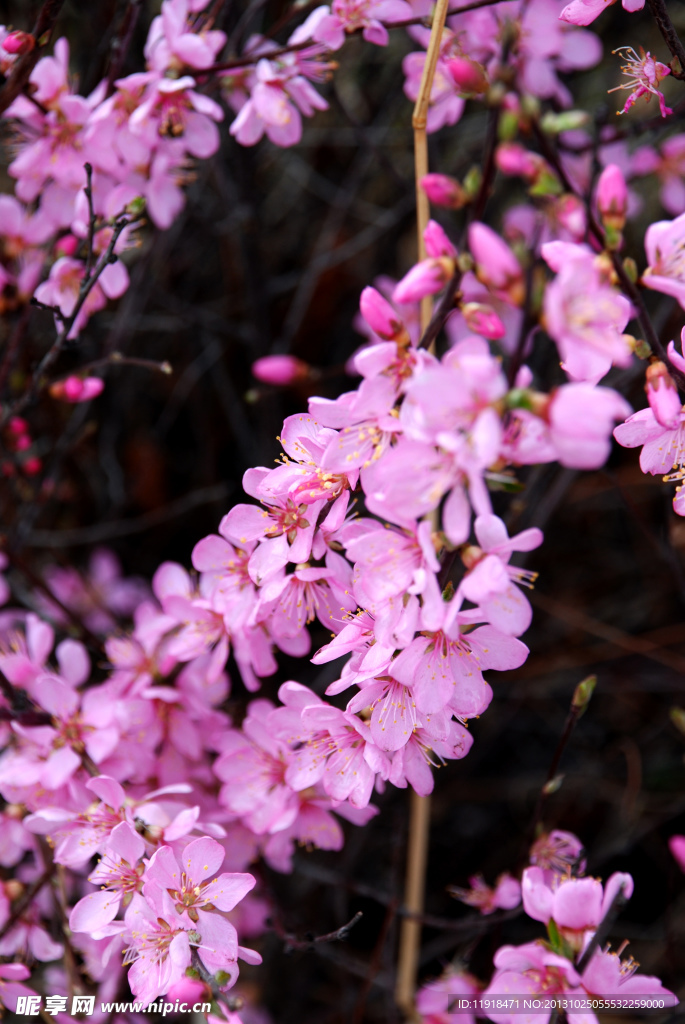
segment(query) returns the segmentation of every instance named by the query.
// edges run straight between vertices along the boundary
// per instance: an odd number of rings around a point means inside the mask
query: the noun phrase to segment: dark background
[[[49,562],[84,567],[94,544],[105,543],[118,553],[127,572],[149,577],[163,559],[189,564],[191,548],[241,496],[241,476],[248,466],[273,463],[282,418],[303,408],[311,392],[331,396],[356,386],[341,367],[362,340],[352,327],[360,290],[382,272],[399,278],[415,258],[411,106],[402,93],[401,57],[415,46],[397,31],[387,51],[352,39],[339,56],[342,66],[324,92],[331,109],[305,124],[303,142],[283,151],[264,140],[252,150],[236,145],[223,124],[221,151],[195,169],[185,210],[167,233],[146,227],[128,261],[133,285],[124,298],[95,317],[56,367],[59,375],[112,351],[173,364],[172,377],[128,366],[108,370],[104,395],[89,405],[70,407],[44,397],[27,415],[48,478],[0,483],[2,529],[17,548],[27,573],[15,570],[14,582],[27,587]],[[524,914],[491,922],[451,899],[445,888],[481,870],[487,881],[525,866],[535,809],[577,682],[595,671],[598,689],[562,756],[562,787],[545,801],[544,824],[576,831],[588,850],[588,871],[606,878],[614,869],[632,872],[637,890],[611,936],[615,949],[625,937],[645,973],[657,973],[669,988],[682,987],[685,962],[684,881],[665,844],[671,834],[685,831],[685,738],[669,720],[669,708],[684,701],[685,524],[670,509],[672,488],[640,473],[636,451],[615,450],[605,470],[582,474],[552,465],[519,473],[527,488],[514,498],[497,495],[495,504],[514,530],[537,524],[545,530],[545,543],[526,563],[539,572],[528,662],[514,674],[490,673],[495,695],[488,713],[471,725],[476,740],[469,756],[438,771],[433,801],[426,913],[447,921],[424,929],[421,978],[431,978],[452,960],[487,980],[498,945],[524,942],[543,934]],[[272,932],[263,939],[264,966],[242,974],[278,1024],[338,1024],[398,1021],[392,998],[408,813],[408,794],[391,788],[377,800],[382,813],[364,829],[348,827],[342,853],[300,852],[291,877],[257,868],[280,906],[281,927],[300,938],[336,929],[361,909],[365,915],[346,942],[285,954],[283,940]],[[579,95],[601,124],[617,126],[632,144],[638,120],[655,113],[654,104],[621,123],[605,90],[619,81],[611,47],[638,39],[667,59],[646,15],[626,15],[618,5],[593,25],[605,42],[605,60],[579,79]],[[125,2],[67,3],[57,29],[68,37],[83,92],[94,87],[107,67],[110,44],[126,6]],[[460,177],[481,160],[486,114],[471,103],[461,123],[431,139],[431,167]],[[292,352],[322,372],[321,380],[285,390],[257,384],[249,370],[254,359],[271,352]],[[284,4],[229,2],[220,16],[236,53],[249,33],[269,28],[285,11]],[[35,310],[4,399],[20,393],[23,381],[54,335],[49,315]],[[262,695],[274,698],[280,681],[295,677],[321,693],[340,668],[282,659],[280,674],[264,681]],[[644,267],[642,239],[647,222],[664,217],[653,184],[638,183],[645,207],[628,232],[627,250]],[[678,337],[684,316],[674,301],[653,295],[647,297],[663,341]],[[524,197],[516,182],[500,177],[484,218],[498,228],[503,209]],[[644,405],[641,365],[610,378],[637,408]],[[555,348],[539,335],[533,359],[549,384],[560,379]],[[0,3],[4,23],[29,29],[38,3]],[[156,6],[145,2],[126,71],[141,68],[144,37]],[[239,720],[248,700],[235,672],[228,708]],[[667,83],[667,102],[679,101],[685,84]],[[440,218],[458,238],[461,213]],[[675,21],[685,28],[684,5],[668,3]],[[17,314],[9,314],[0,330],[5,346]],[[678,126],[640,136],[639,142],[659,140]]]

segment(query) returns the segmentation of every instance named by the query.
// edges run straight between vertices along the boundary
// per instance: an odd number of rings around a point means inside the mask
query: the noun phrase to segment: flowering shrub
[[[13,1013],[51,991],[60,1000],[88,993],[105,1003],[128,991],[141,1008],[189,999],[208,1004],[207,1020],[260,1021],[247,987],[232,995],[241,962],[259,966],[269,929],[296,949],[345,937],[357,918],[325,935],[297,941],[282,925],[276,891],[300,847],[338,852],[382,811],[393,786],[428,798],[438,769],[479,749],[477,720],[488,712],[499,673],[523,669],[534,611],[528,598],[544,533],[537,524],[517,527],[517,496],[555,463],[570,473],[604,469],[613,446],[641,447],[640,469],[676,484],[673,511],[685,516],[684,358],[669,338],[685,300],[680,135],[629,150],[624,138],[655,130],[642,105],[655,95],[665,125],[674,126],[660,85],[683,77],[680,43],[663,4],[653,3],[671,63],[622,44],[625,103],[631,129],[593,125],[571,88],[603,59],[600,38],[589,26],[607,4],[481,1],[450,8],[445,22],[422,0],[336,0],[329,6],[294,8],[260,34],[232,27],[210,0],[163,0],[133,72],[116,63],[81,96],[64,36],[50,43],[56,15],[46,3],[41,33],[2,27],[0,104],[11,140],[11,194],[0,197],[2,308],[14,326],[0,358],[1,469],[13,500],[35,511],[9,520],[0,560],[0,798],[0,1000]],[[84,417],[111,394],[106,375],[115,365],[172,375],[172,365],[90,344],[112,303],[134,301],[153,234],[177,229],[191,184],[224,143],[236,147],[296,147],[303,139],[303,119],[326,113],[352,46],[372,44],[374,61],[399,63],[391,38],[401,33],[414,49],[401,60],[406,97],[428,106],[420,131],[468,132],[469,110],[487,109],[483,159],[458,179],[441,166],[416,183],[435,216],[420,224],[419,256],[396,280],[378,278],[361,289],[356,329],[365,339],[341,368],[324,370],[278,345],[253,360],[253,404],[287,387],[299,404],[282,422],[276,466],[250,464],[231,508],[181,563],[164,558],[151,579],[125,577],[113,552],[96,547],[86,573],[55,560],[36,571],[26,564],[27,531],[58,486],[62,449],[37,411]],[[533,816],[535,840],[524,863],[508,864],[491,887],[480,872],[451,893],[486,918],[506,922],[522,912],[547,928],[547,937],[493,950],[489,982],[455,964],[401,1008],[432,1024],[461,1019],[453,1001],[525,994],[584,997],[655,996],[675,1006],[675,994],[604,943],[634,885],[630,873],[613,872],[604,886],[588,870],[576,835],[543,827],[544,800],[561,784],[560,755],[595,686],[586,679],[575,690],[562,740]],[[640,200],[631,183],[638,177],[658,183],[669,220],[651,220],[635,248]],[[53,327],[39,358],[28,369],[19,358],[32,304]],[[635,412],[625,395],[642,362],[647,406]],[[493,216],[491,200],[499,183],[522,201]],[[287,677],[308,663],[325,667],[311,686]],[[117,48],[133,47],[134,22],[117,28]],[[388,922],[355,1021],[379,969]],[[486,1006],[488,1019],[507,1024],[519,1016]],[[344,373],[355,380],[346,391],[327,384]],[[682,836],[674,835],[670,851],[683,863]]]

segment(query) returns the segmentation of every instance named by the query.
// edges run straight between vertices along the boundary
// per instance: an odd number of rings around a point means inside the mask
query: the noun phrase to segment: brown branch
[[[670,67],[672,76],[680,80],[685,80],[685,49],[677,33],[666,8],[665,0],[647,0],[649,8],[668,47],[675,60],[671,61]],[[674,66],[676,61],[678,62],[678,67]]]
[[[603,944],[627,900],[624,894],[624,886],[621,885],[606,913],[599,924],[595,933],[576,965],[577,972],[582,977],[584,971],[589,964],[596,950]]]
[[[4,112],[25,88],[35,65],[50,41],[51,34],[65,0],[45,0],[34,26],[32,34],[36,40],[36,46],[32,51],[21,56],[12,69],[4,85],[0,90],[0,114]]]
[[[286,933],[278,923],[274,923],[274,931],[285,941],[285,952],[297,950],[309,950],[319,944],[345,940],[351,930],[363,916],[363,911],[358,911],[349,922],[335,930],[320,936],[307,936],[301,940],[292,934]]]

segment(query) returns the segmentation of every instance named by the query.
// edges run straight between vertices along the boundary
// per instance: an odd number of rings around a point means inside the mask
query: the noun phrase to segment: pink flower
[[[654,58],[640,47],[641,57],[629,46],[620,46],[613,53],[623,53],[627,62],[621,69],[623,74],[631,76],[627,83],[618,86],[608,91],[610,93],[621,90],[631,90],[623,109],[616,112],[619,114],[626,113],[642,96],[646,96],[647,102],[655,94],[658,98],[661,116],[665,117],[673,112],[671,108],[666,107],[664,97],[658,87],[662,79],[670,74],[670,68]]]
[[[209,837],[201,837],[190,842],[184,849],[179,859],[169,846],[162,846],[150,859],[145,873],[146,879],[152,879],[169,893],[179,913],[183,911],[230,911],[255,887],[255,878],[249,874],[224,873],[218,874],[227,853],[220,844]]]
[[[685,310],[685,213],[671,221],[662,221],[651,224],[645,235],[645,248],[649,264],[643,276],[643,283],[648,287],[676,298]]]
[[[189,932],[193,931],[192,922],[186,917],[182,917],[175,911],[171,897],[154,883],[148,883],[145,888],[145,895],[134,894],[125,916],[126,934],[129,943],[124,963],[132,965],[128,975],[131,992],[147,1006],[166,992],[170,986],[180,981],[191,962]]]
[[[478,908],[481,914],[488,915],[499,909],[508,910],[517,907],[521,901],[521,884],[508,873],[504,873],[498,877],[495,888],[488,886],[481,875],[475,875],[469,879],[471,888],[467,890],[450,887],[450,893],[465,904]]]
[[[585,26],[593,22],[607,7],[617,0],[573,0],[562,11],[558,18],[568,23],[580,26]],[[631,13],[644,8],[644,0],[622,0],[623,9]]]
[[[152,20],[145,47],[145,56],[149,67],[157,71],[164,71],[170,68],[177,72],[186,66],[196,69],[210,68],[226,41],[226,35],[220,30],[192,30],[190,16],[193,9],[187,0],[163,0],[161,15]]]
[[[685,212],[685,134],[676,134],[664,141],[659,151],[649,146],[639,147],[633,154],[631,162],[631,170],[634,175],[645,175],[656,174],[661,184],[660,196],[662,204],[669,213],[675,216]]]
[[[16,1013],[18,996],[31,996],[36,994],[33,990],[22,984],[23,981],[30,977],[30,972],[27,967],[19,963],[0,964],[0,1003],[12,1013]]]
[[[625,447],[643,447],[640,456],[640,466],[643,472],[653,474],[669,474],[675,471],[676,478],[680,478],[685,470],[685,412],[681,411],[678,424],[672,428],[663,426],[656,418],[651,407],[633,414],[622,424],[615,428],[614,436],[619,443]]]
[[[475,1014],[464,1011],[460,1008],[458,1012],[450,1012],[460,997],[473,997],[479,994],[479,986],[475,978],[448,967],[442,977],[420,988],[416,997],[416,1008],[421,1017],[422,1024],[475,1024]]]
[[[545,292],[544,307],[547,330],[557,344],[562,360],[562,366],[572,379],[597,383],[613,365],[627,366],[633,356],[623,332],[631,315],[631,303],[610,285],[597,267],[593,254],[583,246],[557,242],[543,245],[542,255],[554,269],[560,268],[555,280],[549,284]],[[560,267],[559,258],[563,249],[563,259]]]
[[[339,49],[345,41],[345,33],[350,34],[361,30],[365,40],[384,47],[388,42],[388,32],[383,22],[399,21],[412,18],[413,12],[410,4],[402,0],[333,0],[330,11],[319,19],[313,32],[313,38],[333,50]]]
[[[546,924],[552,919],[576,952],[582,949],[585,932],[597,928],[618,893],[622,891],[624,899],[629,899],[633,891],[633,881],[630,875],[623,873],[614,873],[603,888],[601,882],[593,878],[577,878],[556,876],[550,885],[542,868],[536,866],[525,869],[522,880],[522,898],[525,911],[531,917]]]
[[[70,928],[74,931],[94,933],[101,930],[115,918],[123,899],[129,901],[133,893],[142,891],[143,882],[143,866],[138,864],[145,852],[145,843],[128,822],[120,822],[112,831],[106,842],[105,851],[96,868],[89,876],[89,881],[100,886],[98,890],[87,895],[74,906],[69,919]]]

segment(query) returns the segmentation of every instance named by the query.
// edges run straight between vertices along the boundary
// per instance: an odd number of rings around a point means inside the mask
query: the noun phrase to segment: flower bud
[[[8,425],[10,432],[16,435],[20,435],[28,432],[29,426],[27,421],[21,417],[12,417],[9,421]]]
[[[460,209],[469,202],[469,197],[464,189],[457,180],[449,176],[435,173],[423,176],[420,183],[430,202],[437,206],[453,209]]]
[[[171,986],[168,990],[165,997],[168,1002],[184,1002],[188,1004],[192,1004],[203,1001],[208,1000],[208,986],[204,982],[190,977],[184,976]]]
[[[682,405],[676,386],[665,364],[661,361],[655,361],[647,367],[646,374],[645,389],[650,407],[657,421],[664,427],[672,429],[678,426],[681,417]]]
[[[75,374],[65,379],[54,383],[49,387],[49,392],[52,397],[72,404],[87,401],[96,397],[104,390],[104,381],[99,378],[91,377],[81,378]]]
[[[396,286],[393,293],[393,300],[399,304],[416,302],[429,295],[435,294],[443,289],[454,273],[455,265],[454,260],[448,257],[441,257],[424,260],[415,265]]]
[[[519,144],[512,142],[503,142],[497,147],[495,160],[498,168],[505,174],[512,176],[520,176],[527,180],[533,180],[537,176],[541,166],[545,163],[538,154],[532,153]]]
[[[449,257],[456,259],[458,254],[456,249],[442,228],[436,221],[430,220],[423,232],[423,236],[427,254],[430,258]]]
[[[558,198],[554,206],[554,215],[557,221],[576,241],[580,241],[585,237],[587,229],[587,223],[585,207],[582,201],[577,197],[571,194],[564,194]]]
[[[304,380],[309,376],[310,368],[308,364],[291,355],[273,355],[260,358],[252,364],[252,373],[261,382],[274,385],[288,385],[300,380]]]
[[[40,458],[34,456],[26,460],[23,464],[22,469],[26,475],[31,476],[38,474],[42,468],[42,462]]]
[[[514,305],[522,305],[525,295],[525,288],[523,271],[518,261],[509,247],[492,229],[479,222],[475,222],[470,225],[468,234],[470,251],[476,262],[476,273],[480,281],[493,291],[497,295]]]
[[[6,53],[17,55],[22,55],[30,52],[34,49],[36,40],[32,34],[18,30],[8,34],[2,42],[2,47]]]
[[[466,57],[459,56],[447,61],[447,68],[455,84],[460,92],[477,95],[484,93],[488,89],[489,83],[484,68],[478,63]]]
[[[464,305],[461,310],[466,323],[470,330],[479,335],[492,340],[498,340],[505,336],[506,331],[501,319],[492,307],[486,304],[471,302]]]
[[[80,243],[78,238],[71,234],[68,234],[57,240],[55,244],[55,253],[58,257],[65,256],[69,257],[74,255]]]
[[[362,291],[360,298],[360,311],[364,319],[377,336],[385,340],[396,340],[403,339],[406,335],[406,331],[396,311],[384,297],[374,288],[369,286]]]
[[[599,211],[604,226],[620,232],[625,224],[628,201],[628,190],[624,176],[620,168],[614,164],[610,164],[603,171],[598,180],[596,197]]]

